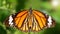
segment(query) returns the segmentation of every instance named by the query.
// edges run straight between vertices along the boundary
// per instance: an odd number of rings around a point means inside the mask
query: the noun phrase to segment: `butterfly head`
[[[30,8],[29,11],[30,14],[32,14],[32,8]]]

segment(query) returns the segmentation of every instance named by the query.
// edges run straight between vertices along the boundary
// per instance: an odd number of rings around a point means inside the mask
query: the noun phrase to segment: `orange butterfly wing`
[[[45,26],[46,26],[46,18],[44,14],[38,11],[33,10],[33,13],[39,24],[41,28]]]
[[[44,28],[42,27],[45,27],[47,22],[46,23],[46,18],[44,14],[43,13],[36,10],[33,10],[33,14],[36,21],[37,22],[37,26],[35,26],[35,31],[38,31]]]
[[[19,29],[23,23],[22,23],[24,19],[25,19],[28,14],[27,11],[23,11],[19,13],[18,13],[16,17],[15,18],[15,25],[18,26]]]
[[[39,12],[40,11],[32,10],[32,14],[29,16],[29,14],[27,10],[26,11],[23,11],[19,13],[16,15],[15,19],[14,19],[15,21],[14,22],[15,22],[15,24],[20,29],[24,31],[28,31],[28,30],[37,31],[43,29],[43,27],[45,27],[46,26],[46,18],[45,18],[45,15],[43,13]],[[29,21],[27,21],[27,23],[26,24],[22,23],[26,21],[26,18],[27,18],[27,20],[29,20]],[[32,20],[36,21],[36,24],[34,22],[32,22]],[[28,18],[27,16],[31,17],[31,18]],[[35,25],[32,25],[32,24],[35,24]],[[30,29],[31,26],[31,29]],[[32,18],[32,17],[34,17]],[[27,24],[29,24],[27,25]],[[34,18],[34,19],[33,18]]]
[[[26,10],[21,11],[23,12],[18,13],[14,19],[15,25],[18,29],[25,31],[29,29],[28,28],[26,24],[25,23],[26,18],[28,14],[28,11]],[[25,28],[26,28],[26,29],[25,30]]]

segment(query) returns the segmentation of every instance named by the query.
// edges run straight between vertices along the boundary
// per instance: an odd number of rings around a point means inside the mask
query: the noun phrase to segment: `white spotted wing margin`
[[[5,19],[4,23],[6,27],[10,27],[9,26],[13,27],[14,25],[13,18],[14,20],[15,15],[13,14],[9,16]]]
[[[55,20],[54,20],[52,16],[51,18],[51,16],[46,14],[47,22],[47,28],[51,28],[55,26]]]

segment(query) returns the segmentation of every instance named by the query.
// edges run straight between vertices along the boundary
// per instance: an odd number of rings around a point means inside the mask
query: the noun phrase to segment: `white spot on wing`
[[[12,26],[13,24],[12,20],[13,21],[12,15],[10,15],[9,20],[9,25]]]
[[[50,17],[49,15],[48,22],[48,27],[51,27],[52,23],[51,15]]]

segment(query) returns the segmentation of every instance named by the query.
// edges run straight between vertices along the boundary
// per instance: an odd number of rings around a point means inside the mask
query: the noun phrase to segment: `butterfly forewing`
[[[19,28],[22,26],[23,22],[24,21],[28,14],[28,12],[27,11],[23,11],[19,13],[18,13],[15,18],[15,22],[14,20],[16,26]]]
[[[46,20],[45,15],[37,11],[33,11],[35,12],[33,13],[35,17],[35,18],[37,21],[37,22],[41,29],[46,26],[46,22],[47,24]],[[43,19],[44,19],[44,20],[43,21]]]

